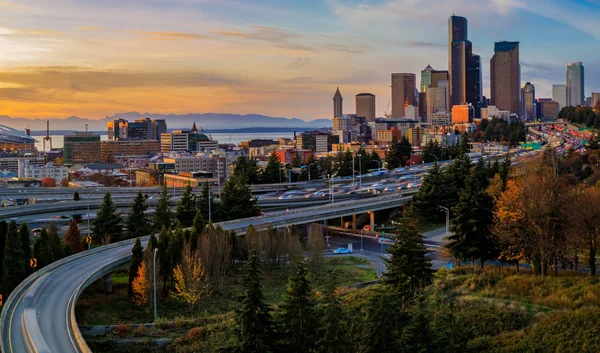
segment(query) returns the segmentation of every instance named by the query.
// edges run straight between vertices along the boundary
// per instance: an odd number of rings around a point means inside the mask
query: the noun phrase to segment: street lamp
[[[359,183],[359,188],[362,188],[362,176],[359,171],[353,170],[353,176],[354,178],[354,174],[358,173]],[[353,191],[355,188],[354,179],[353,182]]]
[[[430,153],[429,155],[433,156],[436,160],[436,164],[437,162],[439,165],[439,160],[437,156],[433,154]]]
[[[208,207],[209,223],[212,223],[211,206],[211,197],[210,184],[211,183],[207,182],[208,188]]]
[[[95,190],[92,190],[88,193],[87,198],[88,199],[87,206],[87,228],[88,236],[91,237],[90,230],[90,198],[91,194]],[[91,245],[92,244],[88,243],[88,250],[90,249]],[[96,189],[95,191],[97,191],[99,191]]]
[[[359,159],[359,169],[361,176],[362,174],[362,165],[361,160],[362,154],[359,154],[357,155]]]
[[[447,238],[449,231],[449,209],[445,207],[441,206],[439,206],[439,209],[445,212],[446,212],[446,220],[445,235]]]
[[[376,161],[378,164],[379,165],[378,170],[379,171],[381,170],[382,166],[385,161],[385,159],[378,161]]]
[[[156,258],[158,250],[158,248],[154,248],[153,265],[153,274],[154,294],[154,322],[158,321],[157,320],[157,303],[156,284]]]
[[[330,189],[331,199],[331,203],[334,204],[334,186],[333,182],[335,175],[336,177],[338,173],[336,172],[330,176]]]

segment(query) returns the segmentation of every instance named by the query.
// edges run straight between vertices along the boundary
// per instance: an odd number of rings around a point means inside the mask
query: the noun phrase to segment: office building
[[[340,118],[343,113],[343,108],[342,110],[343,104],[343,99],[338,86],[335,93],[333,98],[334,112],[334,118]]]
[[[411,73],[393,73],[391,77],[392,99],[391,97],[392,111],[392,118],[405,118],[405,106],[416,106],[415,96],[416,84],[416,75]]]
[[[154,120],[147,118],[138,119],[133,122],[120,118],[107,122],[108,138],[110,140],[160,140],[160,135],[167,132],[167,128],[166,121],[163,119]]]
[[[448,65],[450,72],[450,88],[451,102],[450,106],[463,104],[467,103],[471,104],[477,117],[480,115],[481,102],[482,98],[481,73],[481,61],[479,56],[472,53],[472,44],[468,39],[468,22],[466,18],[459,16],[450,16],[448,23]]]
[[[419,97],[419,116],[423,117],[423,121],[428,121],[431,117],[431,113],[441,110],[448,111],[450,103],[449,74],[447,70],[434,70],[429,64],[425,69],[421,71],[421,91]],[[436,91],[441,88],[441,92]],[[439,98],[443,96],[443,100]]]
[[[375,95],[368,93],[360,93],[355,96],[356,116],[365,118],[367,122],[374,122],[376,117],[376,102]]]
[[[427,108],[426,112],[427,122],[430,122],[433,114],[439,112],[446,112],[450,111],[450,96],[449,81],[445,80],[441,80],[437,82],[436,87],[428,87],[426,94],[426,101],[427,99],[426,108]]]
[[[20,178],[21,168],[26,166],[35,167],[43,167],[46,163],[45,158],[41,157],[2,157],[0,160],[0,171],[16,172]]]
[[[521,117],[527,120],[532,120],[536,118],[535,105],[535,86],[529,82],[523,85],[521,92],[521,105],[522,109],[521,113]]]
[[[554,119],[558,117],[560,111],[560,107],[559,103],[551,100],[550,101],[546,101],[540,102],[541,108],[541,117],[545,119]]]
[[[490,62],[491,92],[491,103],[501,110],[507,110],[514,114],[520,114],[520,73],[519,50],[519,42],[502,41],[495,43],[494,54]]]
[[[584,105],[585,98],[584,85],[584,65],[580,62],[575,62],[567,65],[566,79],[567,93],[567,103],[566,101],[567,106],[571,106],[575,107]]]
[[[218,184],[219,180],[210,173],[208,172],[201,171],[197,172],[181,172],[178,174],[173,174],[165,173],[163,176],[164,185],[168,187],[185,187],[189,186],[194,187],[202,186],[206,182],[213,184]]]
[[[330,152],[333,144],[339,144],[339,136],[331,134],[321,132],[317,131],[310,131],[297,135],[296,140],[296,148],[303,150],[310,150],[316,153],[323,153]]]
[[[592,93],[591,98],[591,107],[595,109],[597,108],[598,104],[600,101],[600,93]],[[599,106],[598,108],[600,108]]]
[[[69,165],[83,163],[96,163],[100,162],[101,153],[100,148],[100,135],[95,135],[91,132],[74,132],[70,135],[65,135],[63,147],[64,153],[64,164]]]
[[[493,105],[489,105],[488,107],[484,108],[482,108],[482,119],[487,119],[492,120],[490,119],[498,118],[504,120],[508,122],[510,121],[510,112],[507,110],[501,110],[497,108],[497,107]]]
[[[160,142],[161,152],[182,151],[188,151],[193,152],[202,151],[206,151],[218,148],[218,141],[210,139],[209,137],[202,133],[198,133],[195,122],[191,130],[174,130],[170,133],[162,133]]]
[[[101,141],[100,145],[101,163],[108,163],[116,161],[116,157],[122,157],[126,156],[136,158],[160,152],[161,150],[161,144],[156,140],[109,140],[105,141]]]
[[[377,130],[376,134],[376,139],[377,141],[386,142],[392,142],[395,137],[397,140],[401,140],[403,135],[401,130],[400,130],[395,127],[390,128],[392,129],[386,130]]]
[[[552,100],[558,103],[559,104],[559,108],[561,109],[567,106],[567,86],[563,84],[556,84],[554,85],[553,86],[553,95]]]
[[[473,120],[473,108],[469,103],[464,105],[454,105],[452,108],[452,113],[451,120],[452,124],[457,124],[468,123]]]

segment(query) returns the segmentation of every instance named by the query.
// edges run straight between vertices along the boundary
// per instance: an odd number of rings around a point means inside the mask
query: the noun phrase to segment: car
[[[394,187],[386,187],[382,190],[385,192],[387,192],[394,191]]]
[[[292,199],[292,196],[294,195],[289,194],[287,195],[283,195],[279,196],[279,200],[288,200]]]
[[[339,248],[333,251],[335,252],[333,253],[338,254],[348,254],[352,252],[349,249],[345,248]]]
[[[314,193],[314,196],[317,197],[322,197],[326,196],[326,193],[323,191],[318,191]]]

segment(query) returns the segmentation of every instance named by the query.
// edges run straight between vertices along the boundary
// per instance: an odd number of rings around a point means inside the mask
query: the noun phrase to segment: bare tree
[[[596,262],[597,244],[599,239],[600,229],[600,190],[594,187],[587,188],[578,190],[574,193],[573,198],[571,217],[573,226],[571,227],[574,237],[574,247],[584,246],[588,251],[588,263],[591,275],[595,277],[596,271]]]
[[[219,288],[222,288],[224,279],[231,266],[232,247],[228,237],[228,232],[217,226],[210,224],[202,235],[200,241],[201,244],[200,248],[202,253],[201,257],[203,266],[206,274],[211,281],[218,284]]]
[[[324,258],[323,251],[325,247],[322,226],[319,224],[309,224],[309,250],[311,254],[309,266],[313,281],[315,280],[322,274],[324,265]]]

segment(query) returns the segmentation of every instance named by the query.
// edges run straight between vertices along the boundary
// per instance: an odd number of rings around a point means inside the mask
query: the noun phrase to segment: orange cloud
[[[172,32],[150,31],[136,30],[132,32],[138,34],[153,40],[175,40],[179,39],[184,40],[200,40],[209,39],[210,37],[205,35],[190,33]]]

